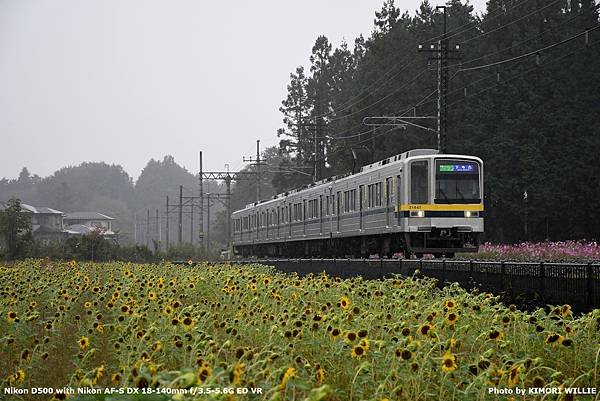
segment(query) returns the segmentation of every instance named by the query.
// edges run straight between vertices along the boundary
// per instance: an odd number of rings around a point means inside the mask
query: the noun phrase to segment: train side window
[[[392,204],[393,194],[393,190],[392,179],[393,178],[390,177],[386,178],[386,202],[387,206],[390,206]]]
[[[305,200],[303,200],[302,220],[306,220],[307,214],[307,201]]]
[[[362,186],[359,186],[359,197],[358,210],[362,211],[364,207],[364,199],[365,201],[364,194],[364,185],[360,185]]]
[[[350,203],[350,191],[345,191],[344,194],[344,212],[346,213],[350,211],[350,207],[349,209]]]
[[[323,195],[320,195],[319,198],[318,217],[321,218],[323,217]]]
[[[421,161],[414,161],[411,165],[411,186],[410,202],[414,204],[424,204],[428,202],[429,195],[428,162],[425,160]]]
[[[382,183],[380,182],[375,184],[375,206],[378,207],[382,205]]]

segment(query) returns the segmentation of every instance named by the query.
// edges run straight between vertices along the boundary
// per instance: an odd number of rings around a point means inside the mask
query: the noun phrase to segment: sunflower
[[[557,344],[564,342],[564,337],[561,335],[554,333],[547,335],[545,342],[548,344]]]
[[[200,384],[202,384],[212,373],[212,369],[210,365],[206,362],[203,362],[198,370],[198,379]]]
[[[501,341],[504,336],[503,332],[502,332],[495,329],[493,330],[491,330],[488,335],[489,339],[497,341]]]
[[[511,368],[508,373],[508,387],[513,387],[517,385],[519,381],[520,377],[520,373],[521,373],[523,369],[522,367],[518,365]]]
[[[78,343],[81,349],[83,349],[87,348],[90,344],[89,338],[84,336],[83,336],[79,339]]]
[[[360,358],[361,357],[365,354],[366,350],[360,345],[355,345],[357,346],[354,346],[351,352],[352,357],[356,358]]]
[[[370,347],[370,342],[367,338],[363,338],[359,343],[359,345],[363,347],[366,350],[364,351],[368,351]]]
[[[89,302],[85,302],[84,304],[84,308],[87,309],[91,308],[92,304],[92,303],[88,301]]]
[[[168,316],[169,314],[170,316],[173,312],[173,308],[170,305],[166,305],[163,309],[163,313]]]
[[[357,336],[358,335],[354,332],[350,331],[351,332],[346,333],[345,337],[348,342],[352,342],[356,340]]]
[[[245,364],[243,363],[237,363],[231,371],[229,376],[230,382],[233,385],[239,384],[241,381],[241,376],[243,375],[245,368]]]
[[[188,265],[191,266],[193,265],[193,262],[190,258],[187,262]]]
[[[412,356],[412,352],[410,350],[406,349],[402,350],[398,350],[397,349],[396,354],[404,360],[410,360]],[[398,352],[399,351],[401,352]]]
[[[324,372],[323,368],[319,365],[317,363],[316,368],[315,378],[317,382],[317,384],[321,385],[323,383],[325,375]]]
[[[74,260],[72,260],[68,262],[69,267],[73,268],[77,266],[77,262]]]
[[[333,328],[331,332],[331,335],[333,339],[334,340],[338,339],[337,338],[341,333],[341,331],[337,328]]]
[[[9,322],[13,322],[17,320],[18,316],[16,312],[14,311],[9,311],[7,315],[7,319]]]
[[[534,388],[535,387],[540,388],[545,386],[545,381],[542,377],[538,376],[534,377],[534,378],[532,383]]]
[[[457,363],[456,362],[456,356],[452,354],[452,353],[448,351],[443,355],[442,360],[442,370],[446,372],[451,372],[457,369],[458,367]]]
[[[294,378],[297,377],[296,370],[296,369],[292,367],[288,367],[284,373],[280,383],[277,388],[281,391],[285,390],[287,383],[288,382],[290,378]]]
[[[423,324],[419,329],[419,333],[423,335],[427,335],[431,333],[433,327],[429,324]]]
[[[156,293],[155,293],[152,291],[151,290],[148,294],[148,299],[151,300],[151,301],[156,299],[157,297]]]
[[[110,379],[112,383],[118,383],[120,382],[122,378],[120,374],[118,373],[114,373],[112,374]]]
[[[9,376],[9,382],[11,385],[22,382],[25,379],[26,375],[24,370],[23,369],[19,369],[18,371],[13,374]]]
[[[187,316],[182,321],[182,323],[186,329],[188,329],[192,328],[194,324],[194,320],[191,317]]]
[[[454,326],[454,325],[457,321],[459,317],[457,313],[453,312],[451,312],[446,315],[446,321],[449,325]]]
[[[450,310],[456,308],[457,306],[457,302],[453,299],[447,299],[449,300],[445,300],[444,305],[446,308]]]
[[[564,318],[572,315],[571,306],[568,304],[564,304],[566,305],[563,305],[560,311],[561,316]]]
[[[340,305],[343,309],[347,309],[350,305],[350,301],[346,296],[342,296],[339,303]]]

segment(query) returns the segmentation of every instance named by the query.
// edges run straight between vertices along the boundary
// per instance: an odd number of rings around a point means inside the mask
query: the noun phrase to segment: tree
[[[7,256],[12,259],[22,255],[26,252],[28,244],[31,242],[31,216],[23,211],[21,207],[21,203],[19,199],[12,198],[6,203],[6,207],[0,213],[0,232],[6,244],[7,252]]]

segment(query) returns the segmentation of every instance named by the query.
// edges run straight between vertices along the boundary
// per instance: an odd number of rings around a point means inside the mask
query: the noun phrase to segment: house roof
[[[111,217],[97,212],[69,212],[64,215],[64,220],[115,220]]]
[[[27,212],[29,212],[35,214],[58,214],[62,215],[64,213],[62,212],[51,208],[45,207],[38,207],[23,203],[21,203],[21,207],[22,211]],[[4,202],[0,201],[0,210],[2,210],[6,209],[7,203],[8,202]]]
[[[95,230],[99,230],[95,227],[91,227],[81,224],[74,224],[76,225],[69,226],[65,231],[71,234],[78,235],[76,234],[83,235],[89,234]],[[115,233],[113,231],[109,230],[100,230],[100,234],[107,236],[114,235]]]

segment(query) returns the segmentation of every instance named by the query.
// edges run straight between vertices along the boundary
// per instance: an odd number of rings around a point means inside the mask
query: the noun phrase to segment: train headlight
[[[468,218],[475,217],[479,217],[479,212],[477,211],[465,211],[464,214],[465,217]]]
[[[425,214],[424,211],[420,210],[418,211],[411,211],[410,213],[410,217],[424,217]]]

